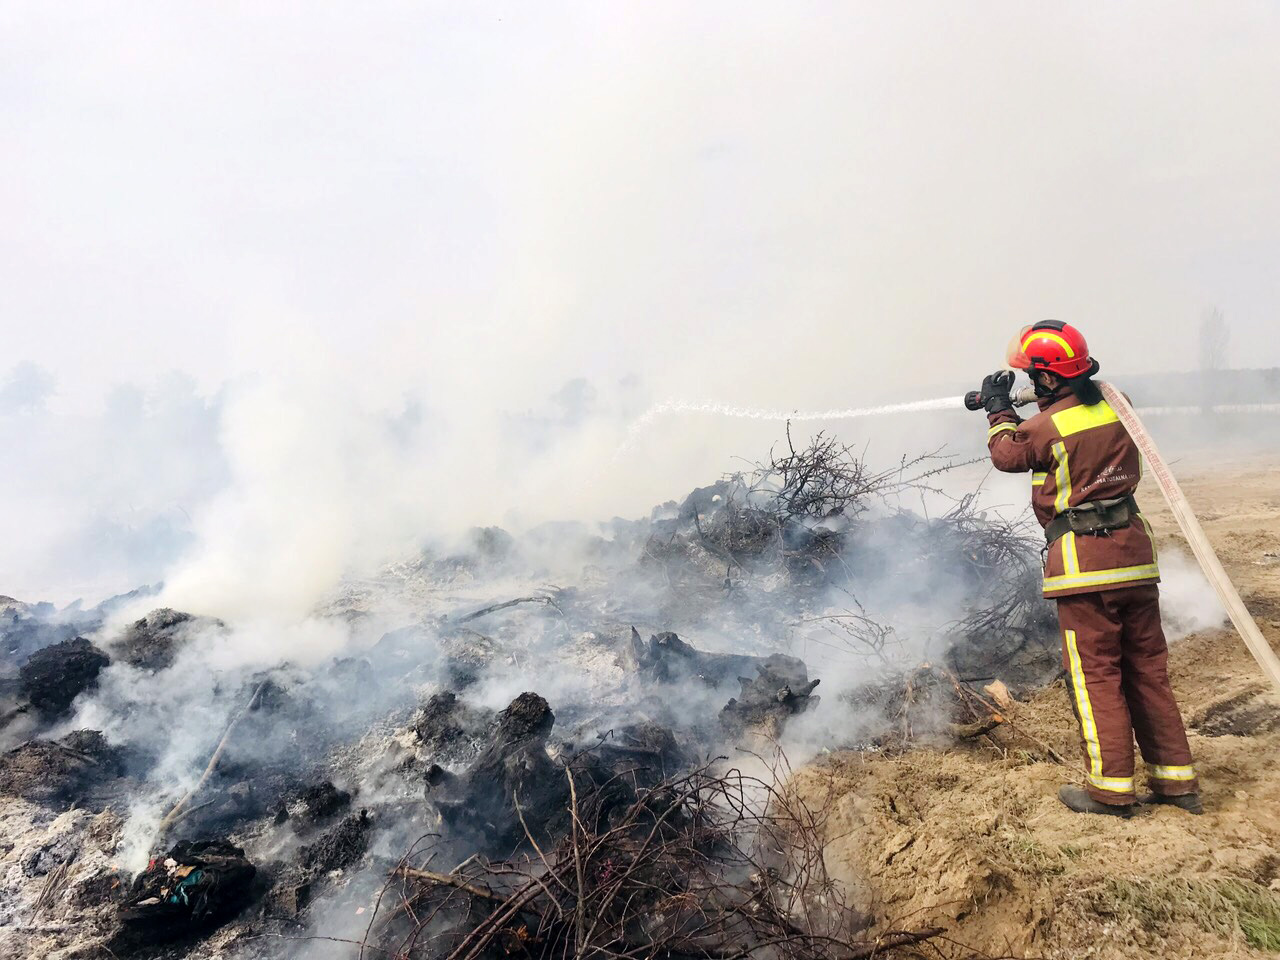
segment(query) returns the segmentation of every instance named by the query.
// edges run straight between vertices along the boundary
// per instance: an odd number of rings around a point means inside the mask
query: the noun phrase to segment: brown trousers
[[[1145,585],[1070,596],[1058,599],[1059,619],[1063,634],[1063,656],[1073,707],[1081,726],[1090,795],[1104,803],[1120,805],[1135,801],[1135,736],[1146,766],[1151,791],[1166,795],[1189,794],[1198,790],[1185,730],[1167,673],[1168,650],[1161,624],[1158,586]]]

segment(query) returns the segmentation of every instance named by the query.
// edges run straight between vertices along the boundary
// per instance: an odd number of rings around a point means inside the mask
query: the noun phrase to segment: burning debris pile
[[[41,649],[32,655],[19,671],[19,690],[26,704],[44,719],[55,719],[66,714],[77,697],[95,686],[100,672],[110,662],[108,657],[82,636]]]
[[[166,608],[152,611],[129,626],[113,644],[111,652],[116,659],[141,669],[156,671],[172,666],[176,656],[183,646],[197,637],[202,637],[207,642],[210,636],[226,629],[218,620],[196,617]]]
[[[693,597],[717,614],[791,633],[796,641],[812,638],[874,661],[877,668],[906,669],[923,656],[945,660],[955,673],[972,681],[1000,679],[1016,689],[1038,687],[1057,676],[1059,668],[1056,620],[1040,593],[1040,538],[1022,522],[1010,522],[978,508],[976,493],[948,499],[938,485],[942,475],[963,465],[937,452],[905,460],[886,470],[873,471],[854,449],[820,433],[806,447],[796,447],[788,433],[786,450],[762,463],[655,511],[643,548],[643,564],[665,585],[665,592],[686,601]],[[916,612],[946,610],[950,617],[922,628],[929,636],[906,644],[896,624],[916,629]],[[930,497],[942,506],[931,514],[925,507]]]
[[[0,796],[15,796],[56,809],[67,809],[79,805],[103,806],[112,799],[119,799],[135,784],[121,783],[129,767],[126,749],[109,744],[100,731],[76,730],[58,739],[32,739],[22,743],[0,756]]]
[[[457,777],[434,763],[426,775],[427,793],[442,821],[452,833],[469,835],[468,843],[483,851],[509,849],[520,842],[528,826],[522,807],[528,808],[534,823],[534,839],[545,841],[558,831],[552,820],[567,817],[564,801],[568,793],[563,776],[548,753],[547,743],[556,718],[545,698],[528,691],[519,695],[498,717],[496,727],[480,755]]]
[[[740,734],[753,726],[776,736],[780,735],[787,719],[817,706],[821,699],[813,695],[821,681],[808,679],[807,667],[801,660],[781,654],[759,657],[736,654],[712,654],[699,651],[670,631],[651,636],[647,645],[633,626],[629,646],[624,654],[624,664],[643,680],[660,684],[676,684],[692,680],[713,690],[735,683],[740,687],[738,698],[731,698],[720,711],[720,720],[727,732]]]
[[[124,595],[114,597],[86,611],[78,601],[60,610],[48,603],[29,604],[0,595],[0,731],[13,726],[27,730],[66,713],[79,695],[95,688],[99,673],[111,661],[108,655],[85,638],[101,629],[109,615],[128,604],[139,602],[155,592],[155,588],[145,587]]]
[[[47,602],[29,604],[4,595],[0,597],[0,678],[6,675],[5,666],[19,664],[36,651],[53,644],[91,634],[100,629],[114,612],[154,595],[159,588],[148,586],[104,601],[93,608],[85,609],[79,600],[61,609]]]
[[[553,841],[539,843],[529,832],[522,852],[498,862],[476,857],[445,873],[432,869],[440,858],[438,849],[413,850],[393,869],[366,935],[371,948],[404,958],[561,957],[592,955],[685,958],[748,956],[761,951],[782,958],[829,960],[888,956],[895,947],[921,943],[941,934],[941,929],[894,931],[868,938],[868,918],[848,905],[827,875],[821,852],[820,816],[771,781],[750,777],[735,769],[720,775],[707,766],[639,786],[625,777],[600,782],[589,771],[600,763],[585,753],[564,766],[568,822]]]
[[[231,916],[248,901],[256,868],[245,859],[243,850],[223,840],[181,841],[165,855],[154,858],[137,878],[119,910],[122,927],[109,948],[114,954],[156,942],[163,942],[215,925]]]
[[[991,737],[1003,718],[974,685],[996,678],[1027,686],[1056,674],[1056,639],[1037,597],[1034,542],[965,499],[932,516],[902,507],[905,498],[925,495],[950,461],[930,455],[875,473],[848,448],[823,437],[658,510],[647,521],[614,521],[595,534],[564,525],[519,539],[490,528],[466,550],[395,566],[376,587],[402,611],[416,597],[418,615],[388,623],[354,587],[326,613],[351,636],[342,656],[303,663],[220,665],[211,655],[235,637],[235,626],[163,608],[117,625],[103,609],[86,616],[9,604],[0,639],[21,658],[3,682],[11,704],[0,718],[0,824],[26,824],[0,846],[0,915],[19,919],[0,939],[0,952],[45,955],[267,958],[287,939],[320,935],[407,957],[558,956],[587,951],[677,958],[747,956],[851,960],[935,937],[937,930],[873,931],[826,878],[815,813],[798,805],[759,757],[783,744],[811,751],[819,723],[841,732],[815,745],[905,750],[917,736]],[[570,586],[548,586],[548,543],[569,544],[586,568]]]

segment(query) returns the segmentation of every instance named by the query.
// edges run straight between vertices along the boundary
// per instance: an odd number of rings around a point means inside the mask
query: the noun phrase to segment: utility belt
[[[1045,528],[1046,541],[1050,545],[1069,533],[1096,535],[1128,527],[1139,512],[1135,498],[1131,495],[1120,498],[1091,501],[1059,513]]]

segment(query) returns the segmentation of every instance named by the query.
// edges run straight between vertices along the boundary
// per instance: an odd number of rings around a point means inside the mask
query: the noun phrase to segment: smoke
[[[1048,315],[1081,321],[1107,364],[1141,372],[1180,367],[1205,301],[1218,303],[1259,364],[1280,360],[1264,330],[1279,291],[1273,271],[1249,270],[1279,244],[1274,125],[1261,123],[1278,87],[1278,15],[1269,5],[1058,8],[866,5],[741,9],[716,3],[698,6],[384,7],[373,11],[185,10],[142,4],[107,19],[46,6],[11,9],[0,44],[7,77],[0,196],[15,230],[0,262],[6,357],[49,371],[2,414],[23,477],[54,477],[5,491],[27,517],[20,550],[2,556],[2,578],[70,599],[120,558],[83,532],[102,516],[163,525],[174,538],[151,562],[189,605],[304,611],[338,575],[440,526],[636,512],[773,441],[772,428],[670,416],[616,459],[631,419],[655,403],[691,400],[778,410],[842,409],[918,398],[923,383],[979,376],[1018,323]],[[188,427],[103,449],[81,431],[113,381],[150,386],[168,368],[188,371],[194,396],[217,410],[216,450],[192,449]],[[221,485],[168,486],[176,464],[222,465]],[[553,395],[584,377],[595,392],[570,419]],[[67,480],[88,465],[109,484]]]
[[[0,550],[0,593],[34,600],[49,599],[64,603],[83,597],[91,602],[160,579],[192,543],[191,516],[228,481],[218,433],[222,396],[198,394],[192,379],[176,373],[156,378],[144,387],[121,384],[110,389],[96,408],[84,412],[56,408],[59,379],[51,371],[16,368],[0,390],[12,402],[0,405],[0,441],[9,469],[0,472],[0,497],[9,505]]]
[[[1195,561],[1183,553],[1166,550],[1159,557],[1162,581],[1161,592],[1162,618],[1169,641],[1174,641],[1197,632],[1223,627],[1226,623],[1226,613],[1216,593]]]

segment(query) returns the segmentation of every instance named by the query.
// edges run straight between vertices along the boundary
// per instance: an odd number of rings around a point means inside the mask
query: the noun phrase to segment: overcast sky
[[[4,223],[0,284],[5,358],[50,366],[66,391],[181,366],[208,385],[239,371],[289,364],[298,351],[324,351],[360,366],[456,376],[456,364],[487,359],[504,385],[521,356],[539,363],[518,385],[552,383],[566,375],[649,374],[717,345],[712,394],[775,365],[779,344],[818,350],[802,389],[832,400],[855,390],[850,380],[891,376],[932,363],[983,370],[1017,324],[1047,316],[1080,322],[1115,365],[1134,370],[1179,364],[1201,310],[1220,304],[1257,363],[1280,363],[1280,342],[1268,336],[1280,297],[1280,7],[1273,3],[1019,3],[690,3],[4,4],[0,9],[0,194]]]
[[[259,373],[257,405],[283,397],[301,417],[328,415],[328,402],[392,412],[411,394],[452,425],[475,415],[474,444],[499,443],[490,426],[500,411],[538,410],[572,376],[657,399],[684,397],[787,407],[850,405],[931,379],[981,378],[1017,327],[1047,316],[1079,323],[1110,370],[1145,371],[1194,367],[1196,325],[1206,307],[1221,306],[1232,326],[1235,363],[1280,365],[1275,319],[1280,293],[1280,6],[1273,2],[695,3],[10,3],[0,10],[0,374],[26,360],[57,378],[52,410],[91,415],[118,382],[152,385],[177,368],[208,398],[228,380]],[[238,456],[254,461],[272,442],[254,439]]]

